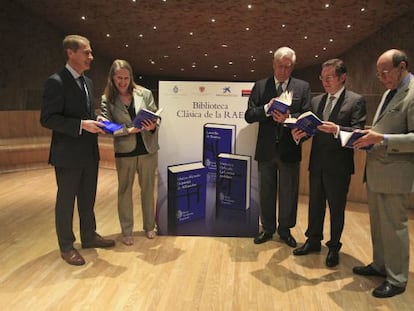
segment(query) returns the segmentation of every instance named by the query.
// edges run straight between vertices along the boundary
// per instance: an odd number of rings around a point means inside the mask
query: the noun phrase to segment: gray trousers
[[[150,231],[155,229],[155,201],[154,197],[155,179],[155,175],[157,164],[157,152],[150,154],[142,155],[135,157],[128,157],[116,158],[116,166],[118,177],[118,212],[122,233],[124,236],[128,236],[132,235],[134,223],[133,210],[133,187],[136,172],[138,175],[138,180],[141,191],[140,194],[141,200],[143,227],[144,231]]]
[[[408,221],[408,211],[407,213],[409,194],[391,194],[377,193],[370,191],[368,186],[367,188],[372,242],[373,246],[373,261],[372,266],[378,271],[385,273],[387,276],[387,281],[396,286],[405,287],[408,279],[409,267],[409,244]]]

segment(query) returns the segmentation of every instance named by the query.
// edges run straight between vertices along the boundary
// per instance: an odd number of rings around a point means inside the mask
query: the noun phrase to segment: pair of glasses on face
[[[383,70],[379,72],[376,73],[377,78],[379,79],[383,79],[389,76],[392,72],[393,71],[400,68],[401,67],[393,67],[392,69],[388,70]]]
[[[319,79],[324,82],[331,82],[336,78],[338,77],[335,75],[330,75],[328,76],[319,76]]]

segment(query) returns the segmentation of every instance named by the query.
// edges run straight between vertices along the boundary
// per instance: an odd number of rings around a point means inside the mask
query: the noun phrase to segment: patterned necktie
[[[333,102],[335,98],[335,96],[331,96],[330,95],[329,100],[324,109],[323,114],[323,120],[326,121],[328,120],[332,110]]]
[[[283,82],[279,82],[277,89],[277,96],[280,96],[283,92]]]
[[[382,114],[394,96],[397,90],[398,89],[393,89],[395,90],[390,90],[387,95],[381,108],[380,114]]]
[[[85,79],[84,78],[83,76],[80,76],[79,79],[83,92],[85,93],[87,106],[87,110],[90,115],[91,112],[91,107],[89,94]]]

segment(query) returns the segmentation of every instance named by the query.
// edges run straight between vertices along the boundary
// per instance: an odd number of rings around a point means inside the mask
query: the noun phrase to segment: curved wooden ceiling
[[[406,12],[414,9],[414,1],[370,0],[361,1],[351,0],[312,1],[230,0],[110,0],[57,1],[41,0],[15,0],[22,6],[50,23],[64,33],[75,33],[84,35],[91,40],[92,47],[96,53],[111,60],[119,57],[129,61],[137,74],[164,77],[172,77],[188,79],[215,80],[253,81],[271,74],[272,53],[280,46],[290,46],[297,52],[297,68],[303,68],[337,56],[346,51]]]

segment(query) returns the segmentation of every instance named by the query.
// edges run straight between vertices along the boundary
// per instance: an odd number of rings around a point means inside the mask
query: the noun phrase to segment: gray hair
[[[288,47],[279,47],[274,54],[274,61],[279,60],[286,57],[287,58],[289,58],[292,62],[294,65],[296,61],[296,55],[294,50]]]

